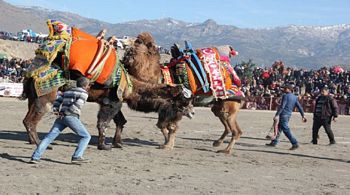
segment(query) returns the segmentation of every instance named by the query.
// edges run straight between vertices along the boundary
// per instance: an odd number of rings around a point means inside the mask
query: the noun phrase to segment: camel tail
[[[33,79],[31,78],[25,78],[23,81],[23,90],[21,96],[18,97],[19,100],[23,100],[23,101],[27,99],[28,99],[29,95],[30,96],[35,94],[31,94],[34,92],[32,90],[31,92],[32,86],[34,86]]]

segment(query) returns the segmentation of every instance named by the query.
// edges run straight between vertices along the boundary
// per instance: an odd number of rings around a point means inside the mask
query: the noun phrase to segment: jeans
[[[290,119],[290,116],[280,116],[279,120],[279,124],[278,126],[279,130],[277,135],[275,139],[273,141],[272,139],[272,144],[277,145],[279,141],[278,139],[279,139],[281,132],[282,131],[289,140],[293,146],[296,145],[298,145],[298,143],[296,139],[292,134],[290,128],[288,127],[288,123]]]
[[[82,157],[84,152],[87,147],[91,137],[89,133],[82,123],[77,117],[73,116],[64,116],[64,117],[56,119],[50,131],[40,143],[37,148],[34,152],[32,156],[32,159],[39,160],[47,148],[49,144],[51,144],[60,133],[62,131],[67,127],[71,128],[75,133],[81,137],[79,141],[78,145],[73,155],[73,158],[80,157]]]

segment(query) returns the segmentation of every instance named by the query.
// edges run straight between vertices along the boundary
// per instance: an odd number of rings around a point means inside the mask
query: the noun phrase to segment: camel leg
[[[242,132],[239,126],[238,125],[237,121],[235,119],[234,124],[235,122],[234,127],[235,125],[234,129],[237,131],[232,131],[232,137],[230,142],[226,149],[225,148],[224,153],[229,154],[231,154],[233,147],[235,143],[240,137],[242,134]]]
[[[45,96],[35,99],[28,100],[28,111],[25,118],[24,117],[23,123],[27,131],[29,138],[29,143],[38,145],[40,142],[40,140],[37,133],[37,128],[36,130],[37,125],[47,111],[46,108],[46,103],[51,102],[55,101],[49,98],[47,98],[51,96],[47,95],[49,96]]]
[[[238,124],[237,120],[236,118],[235,123],[236,127],[238,131],[238,133],[236,139],[237,140],[241,137],[242,133],[242,131]]]
[[[227,122],[223,117],[225,116],[221,116],[220,118],[219,116],[220,121],[221,121],[225,128],[224,132],[223,133],[219,139],[213,142],[213,147],[219,147],[223,142],[225,138],[229,132],[230,130]]]
[[[223,133],[219,139],[213,142],[213,146],[216,147],[220,146],[223,142],[225,138],[230,131],[230,128],[227,120],[229,115],[227,108],[228,103],[223,101],[216,101],[211,109],[211,110],[215,116],[219,118],[225,129]]]
[[[168,143],[169,139],[169,132],[167,128],[161,128],[161,131],[164,137],[164,145]]]
[[[127,122],[122,112],[121,111],[116,114],[117,115],[113,118],[115,125],[116,123],[116,129],[113,144],[114,147],[118,148],[122,148],[122,140],[121,136],[124,126],[126,123]]]
[[[168,130],[169,122],[167,122],[166,118],[166,114],[163,114],[163,111],[158,113],[158,120],[156,125],[161,131],[164,137],[164,144],[159,146],[160,149],[165,149],[166,147],[169,143],[169,137],[170,131]]]
[[[105,142],[106,138],[106,131],[110,122],[120,110],[121,106],[121,103],[115,102],[111,102],[107,104],[100,103],[100,108],[98,114],[97,128],[99,133],[98,144],[98,149],[101,150],[110,150],[111,148],[111,146],[106,144]]]
[[[176,134],[178,127],[176,123],[171,123],[170,125],[169,123],[167,130],[169,131],[168,136],[168,142],[161,146],[159,147],[162,149],[172,150],[174,147],[175,142]]]
[[[234,145],[238,135],[238,131],[236,127],[236,123],[234,122],[235,118],[233,118],[234,116],[231,118],[230,116],[227,120],[227,121],[229,125],[230,130],[232,134],[231,140],[230,141],[227,147],[223,150],[216,151],[219,153],[231,154],[231,153],[233,146]]]
[[[231,154],[233,147],[236,141],[237,140],[239,139],[242,133],[242,132],[236,120],[239,108],[239,104],[238,103],[234,103],[230,110],[229,117],[227,117],[227,122],[232,135],[230,142],[226,148],[227,149],[221,150],[218,151],[218,152],[227,154]]]
[[[23,120],[23,124],[25,127],[28,134],[30,144],[34,144],[38,145],[39,141],[37,134],[35,126],[33,129],[33,125],[34,127],[32,120],[34,112],[34,106],[33,102],[29,101],[28,104],[28,110],[26,115],[24,119]]]

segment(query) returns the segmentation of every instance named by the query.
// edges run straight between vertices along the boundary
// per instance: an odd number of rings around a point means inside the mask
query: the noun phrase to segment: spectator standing
[[[50,131],[41,142],[36,149],[32,155],[30,163],[34,164],[39,162],[42,155],[45,151],[50,143],[52,143],[57,136],[67,127],[71,128],[75,133],[81,137],[77,147],[71,159],[72,163],[83,163],[88,161],[82,157],[84,152],[87,147],[91,137],[89,133],[84,126],[80,120],[81,109],[87,100],[88,96],[87,90],[89,90],[90,85],[89,80],[81,76],[77,81],[77,87],[71,89],[64,92],[62,96],[58,96],[58,97],[54,103],[53,108],[54,112],[59,116],[55,121]]]
[[[279,132],[275,139],[272,140],[271,143],[265,144],[268,146],[275,146],[278,144],[280,135],[282,131],[289,140],[291,142],[292,146],[289,150],[294,150],[298,148],[299,146],[297,139],[293,136],[291,131],[288,125],[291,115],[295,107],[297,107],[302,117],[302,122],[307,122],[307,120],[304,115],[304,112],[299,102],[298,103],[298,98],[292,93],[293,87],[292,85],[288,85],[284,86],[284,88],[285,93],[282,97],[282,101],[280,107],[279,107],[273,120],[278,120],[279,117],[279,122],[278,129],[279,127]]]
[[[323,126],[328,136],[330,144],[331,145],[336,143],[335,141],[333,132],[331,128],[331,125],[332,119],[335,123],[337,116],[338,118],[338,106],[336,101],[329,94],[329,89],[324,87],[321,91],[321,95],[317,98],[314,110],[313,126],[312,131],[312,143],[314,144],[318,144],[317,138],[320,127]]]

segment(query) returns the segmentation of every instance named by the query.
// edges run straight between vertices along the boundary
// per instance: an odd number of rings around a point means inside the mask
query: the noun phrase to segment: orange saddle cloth
[[[104,84],[108,80],[115,68],[117,60],[117,52],[113,47],[109,53],[106,52],[107,48],[102,42],[95,37],[76,28],[72,28],[72,42],[70,47],[69,56],[69,69],[79,71],[83,75],[90,79],[94,78],[98,84]],[[90,67],[94,61],[97,56],[98,58],[98,52],[100,47],[104,47],[103,50],[104,55],[108,55],[102,65],[101,70],[96,75],[92,75],[89,71]]]

